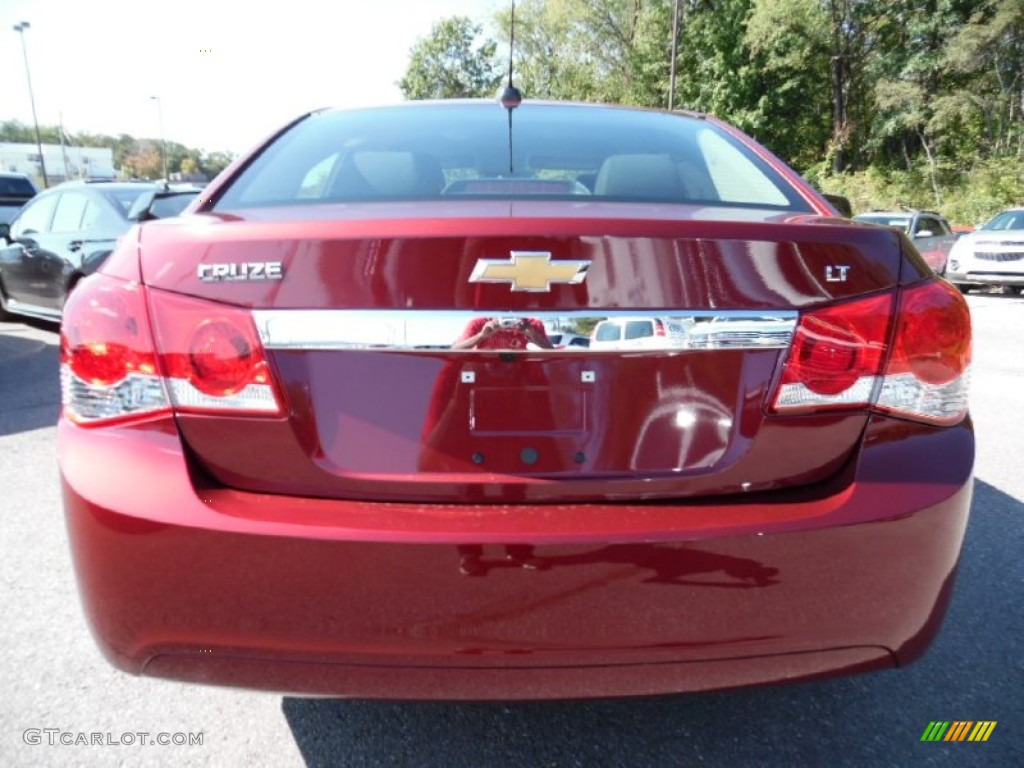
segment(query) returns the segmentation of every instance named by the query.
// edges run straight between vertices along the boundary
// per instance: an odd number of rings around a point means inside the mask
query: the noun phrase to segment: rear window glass
[[[109,189],[103,190],[106,197],[113,202],[122,213],[126,216],[141,195],[153,189],[152,187],[140,184],[138,188],[124,189]]]
[[[32,184],[28,179],[19,177],[0,177],[0,196],[10,196],[27,198],[35,195],[36,191]]]
[[[905,232],[909,233],[911,217],[904,217],[884,215],[861,214],[854,217],[855,220],[887,226],[899,228]]]
[[[624,338],[626,339],[636,339],[648,337],[653,335],[653,327],[651,321],[627,321]]]
[[[618,341],[621,337],[621,329],[617,325],[610,323],[600,323],[596,328],[594,338],[598,341]]]
[[[295,204],[475,198],[600,200],[684,203],[808,211],[809,207],[783,178],[737,139],[706,120],[675,114],[625,109],[526,103],[512,113],[511,140],[507,112],[496,103],[408,104],[398,107],[318,113],[300,122],[264,149],[223,194],[215,207],[219,210]]]

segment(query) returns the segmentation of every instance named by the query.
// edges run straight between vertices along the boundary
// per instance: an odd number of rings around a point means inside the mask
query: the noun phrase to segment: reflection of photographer
[[[470,321],[460,337],[452,346],[455,349],[526,350],[528,342],[544,349],[552,349],[553,345],[547,336],[543,324],[537,318],[491,318],[479,317]]]

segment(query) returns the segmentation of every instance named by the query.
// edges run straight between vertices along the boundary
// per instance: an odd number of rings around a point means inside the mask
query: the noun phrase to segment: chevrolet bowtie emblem
[[[591,260],[562,260],[552,261],[550,252],[534,252],[512,251],[509,260],[493,259],[479,259],[470,277],[470,282],[483,283],[510,283],[513,291],[540,292],[550,291],[552,283],[577,284],[584,282]]]

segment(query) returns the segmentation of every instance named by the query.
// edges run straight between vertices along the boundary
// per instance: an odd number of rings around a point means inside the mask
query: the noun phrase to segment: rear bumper
[[[934,429],[878,418],[870,425],[859,461],[829,487],[709,504],[449,505],[388,504],[292,498],[209,488],[193,482],[172,421],[90,431],[62,421],[58,433],[67,522],[85,611],[99,645],[112,664],[131,673],[298,693],[392,698],[499,699],[625,695],[699,690],[792,680],[903,664],[921,655],[938,628],[948,601],[969,510],[974,447],[971,425]]]

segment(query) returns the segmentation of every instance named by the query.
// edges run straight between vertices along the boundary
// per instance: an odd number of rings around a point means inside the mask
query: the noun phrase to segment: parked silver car
[[[937,274],[942,275],[946,273],[948,257],[957,238],[948,221],[937,213],[929,211],[905,210],[892,212],[888,211],[871,212],[855,215],[854,220],[898,228],[911,238],[921,255],[928,264]]]

